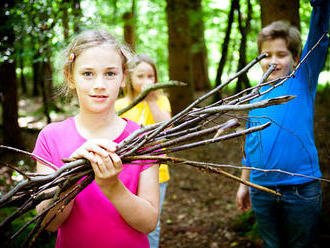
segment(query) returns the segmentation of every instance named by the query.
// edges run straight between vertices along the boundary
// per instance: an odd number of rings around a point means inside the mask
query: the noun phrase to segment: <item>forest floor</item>
[[[238,183],[219,175],[207,173],[188,166],[170,167],[171,178],[168,184],[166,197],[161,215],[161,231],[160,248],[178,247],[182,248],[205,247],[213,248],[230,247],[244,248],[249,247],[262,247],[262,242],[257,235],[252,211],[244,214],[237,211],[235,205],[235,197]],[[330,154],[330,141],[329,137],[330,123],[330,107],[329,90],[318,95],[315,111],[315,137],[320,159],[320,165],[326,178],[330,178]],[[198,161],[207,161],[225,164],[240,165],[243,143],[241,139],[236,139],[214,144],[175,154],[176,156]],[[320,247],[327,247],[322,244],[329,244],[330,240],[330,184],[323,183],[323,210],[322,227],[320,233]],[[31,152],[38,132],[24,128],[23,134],[27,145],[26,150]],[[241,171],[232,169],[227,171],[239,176]],[[0,152],[0,161],[6,158],[6,154]],[[0,174],[5,175],[4,167],[0,168]],[[17,155],[12,161],[20,159]],[[2,138],[0,135],[0,144]]]

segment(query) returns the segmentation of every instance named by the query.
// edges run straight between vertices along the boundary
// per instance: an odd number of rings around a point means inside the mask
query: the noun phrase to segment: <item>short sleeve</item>
[[[160,110],[170,112],[171,114],[171,106],[169,101],[167,97],[163,95],[160,96],[157,102],[157,103],[160,109]]]
[[[54,164],[51,153],[51,149],[48,144],[47,139],[47,129],[43,129],[39,134],[37,139],[36,142],[34,149],[32,153],[36,155],[53,164]],[[38,160],[34,158],[32,158],[35,160]]]
[[[151,163],[154,161],[143,161],[145,164],[142,166],[141,171],[143,171],[149,168],[155,164],[156,163]]]

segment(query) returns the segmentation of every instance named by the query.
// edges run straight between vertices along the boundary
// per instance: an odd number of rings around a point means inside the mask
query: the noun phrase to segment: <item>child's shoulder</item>
[[[137,123],[131,120],[124,118],[122,119],[126,120],[127,123],[125,129],[127,132],[131,133],[141,128],[141,126]]]
[[[54,122],[51,123],[45,126],[41,131],[41,133],[48,134],[58,134],[62,135],[74,127],[74,117],[70,117],[62,121]]]
[[[126,124],[124,129],[120,135],[119,136],[119,137],[114,140],[114,141],[118,143],[125,139],[126,138],[131,134],[135,132],[137,130],[141,128],[137,123],[128,119],[124,118],[121,118],[126,121]]]

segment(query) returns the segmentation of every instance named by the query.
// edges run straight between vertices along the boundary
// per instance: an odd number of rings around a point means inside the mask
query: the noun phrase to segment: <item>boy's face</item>
[[[267,40],[262,43],[261,48],[261,53],[265,53],[269,55],[266,58],[262,59],[260,63],[263,71],[265,73],[271,64],[276,65],[276,68],[269,77],[268,80],[274,80],[287,75],[291,73],[298,62],[298,58],[293,58],[292,53],[288,49],[285,40],[281,38],[277,38],[273,40]]]

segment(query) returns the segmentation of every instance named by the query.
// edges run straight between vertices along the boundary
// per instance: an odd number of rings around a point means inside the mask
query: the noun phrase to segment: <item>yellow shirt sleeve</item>
[[[147,125],[154,124],[155,122],[151,113],[149,106],[146,101],[142,101],[129,110],[121,115],[121,117],[131,120],[138,123],[140,125]],[[162,111],[167,111],[171,113],[171,108],[170,103],[167,97],[163,95],[162,95],[157,99],[157,104]],[[167,164],[161,164],[159,170],[159,181],[160,183],[168,181],[170,178],[168,166]],[[117,112],[124,108],[130,104],[130,102],[128,98],[120,98],[122,99],[118,99],[115,103],[115,111]]]
[[[165,95],[161,95],[157,101],[158,107],[159,105],[160,110],[165,111],[167,111],[171,113],[171,108],[170,103],[168,99]]]

